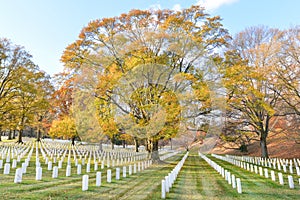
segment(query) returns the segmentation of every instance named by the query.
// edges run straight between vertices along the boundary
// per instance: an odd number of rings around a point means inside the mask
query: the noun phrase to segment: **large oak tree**
[[[220,16],[212,17],[205,13],[204,9],[198,6],[193,6],[182,11],[166,10],[133,10],[118,17],[98,19],[91,22],[82,29],[78,40],[67,47],[63,54],[62,59],[67,69],[72,70],[77,74],[83,73],[84,69],[88,68],[95,71],[98,81],[93,93],[96,98],[95,104],[97,108],[99,121],[102,131],[113,140],[114,136],[120,132],[131,133],[135,138],[139,137],[147,139],[147,146],[152,158],[158,161],[158,140],[174,137],[178,130],[180,122],[206,114],[212,110],[209,87],[206,82],[207,78],[206,73],[208,67],[204,65],[204,59],[213,54],[214,50],[225,44],[228,37],[227,31],[222,27]]]

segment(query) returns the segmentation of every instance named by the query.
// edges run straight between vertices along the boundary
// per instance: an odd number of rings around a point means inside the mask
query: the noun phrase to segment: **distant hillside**
[[[278,135],[271,135],[268,139],[267,141],[268,145],[267,145],[270,158],[274,157],[287,158],[300,158],[300,144],[296,144],[294,141],[290,140],[287,139],[285,135],[281,134],[276,134]],[[238,150],[226,149],[222,148],[222,147],[217,145],[217,138],[215,138],[211,137],[204,140],[203,144],[200,145],[200,151],[209,153],[226,154],[243,155],[260,157],[260,145],[258,140],[254,142],[248,146],[248,151],[247,153],[243,153]]]

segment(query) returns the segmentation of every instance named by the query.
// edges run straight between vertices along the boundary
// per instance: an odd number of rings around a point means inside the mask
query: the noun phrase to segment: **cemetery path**
[[[170,199],[210,199],[224,199],[224,197],[228,196],[228,192],[225,187],[225,183],[223,184],[219,179],[219,174],[213,171],[209,165],[203,160],[199,157],[197,153],[190,153],[183,166],[177,178],[173,187],[167,197],[170,197]]]

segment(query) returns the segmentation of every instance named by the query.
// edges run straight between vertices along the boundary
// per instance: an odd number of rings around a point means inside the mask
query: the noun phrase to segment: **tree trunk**
[[[16,137],[16,130],[13,130],[13,134],[12,138],[15,139]]]
[[[125,140],[122,140],[123,149],[124,147],[125,149],[126,145]]]
[[[138,150],[139,146],[138,140],[135,136],[134,138],[135,150],[135,152],[139,152],[139,148]]]
[[[99,145],[99,150],[102,151],[103,149],[103,144],[101,139]]]
[[[34,129],[32,127],[30,130],[30,137],[34,137]]]
[[[261,157],[266,158],[270,157],[268,155],[267,145],[266,138],[266,134],[262,134],[262,135],[260,139],[261,154]]]
[[[112,136],[111,141],[111,150],[114,150],[114,136]]]
[[[0,129],[0,141],[2,141],[1,135],[2,137],[2,131]]]
[[[38,127],[37,134],[37,142],[40,142],[41,132],[39,128]]]
[[[172,138],[169,139],[170,143],[170,147],[172,151]]]
[[[152,146],[151,153],[150,157],[153,162],[157,162],[156,163],[160,161],[158,149],[159,145],[158,146],[158,141],[152,141]]]
[[[9,130],[8,135],[8,140],[12,140],[12,130]]]
[[[75,137],[72,137],[72,144],[74,147],[75,143]]]
[[[23,130],[19,130],[18,140],[17,143],[23,143],[22,138],[22,136]]]

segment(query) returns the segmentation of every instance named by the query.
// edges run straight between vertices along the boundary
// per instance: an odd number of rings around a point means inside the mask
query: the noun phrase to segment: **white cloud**
[[[215,10],[224,5],[227,5],[235,3],[239,1],[240,0],[200,0],[197,2],[197,6],[198,5],[205,7],[206,10],[211,11]]]
[[[180,4],[175,4],[172,9],[173,10],[177,11],[181,11],[182,9]]]
[[[154,5],[150,5],[150,10],[160,10],[161,9],[161,5],[159,4],[152,4]]]

